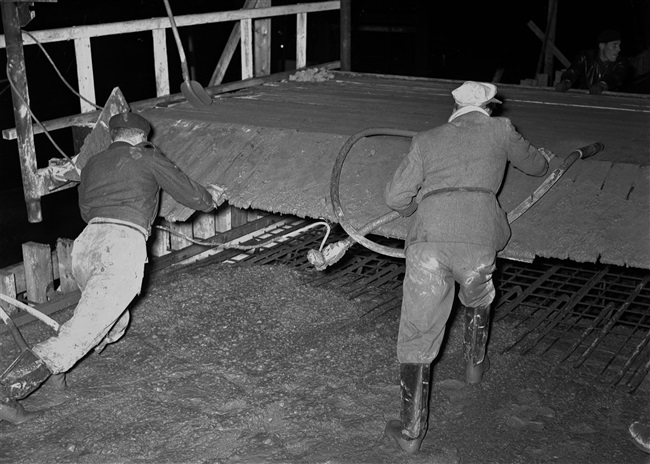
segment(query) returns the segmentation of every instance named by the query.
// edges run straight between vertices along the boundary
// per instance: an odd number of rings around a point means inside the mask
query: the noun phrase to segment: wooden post
[[[152,230],[152,236],[149,242],[149,253],[154,257],[158,257],[166,255],[170,252],[170,233],[164,230],[158,229],[154,226]],[[161,226],[168,227],[170,226],[169,222],[162,220],[160,224]]]
[[[254,59],[255,77],[265,76],[270,75],[271,67],[271,18],[257,19],[254,24],[254,48],[255,46]],[[256,5],[257,8],[264,8],[272,6],[272,0],[257,0]]]
[[[549,0],[549,20],[550,27],[547,28],[547,45],[545,48],[545,55],[543,73],[550,77],[553,73],[553,65],[554,61],[553,50],[553,45],[555,41],[557,18],[557,13],[559,0]]]
[[[181,233],[189,237],[192,237],[192,222],[174,222],[170,224],[170,229],[177,232]],[[192,243],[184,238],[175,234],[170,234],[170,240],[171,250],[180,250],[192,244]]]
[[[4,294],[15,299],[17,296],[16,289],[15,274],[8,272],[0,271],[0,293]],[[0,306],[10,315],[14,314],[18,310],[15,306],[0,300]]]
[[[24,194],[27,210],[27,215],[29,223],[37,223],[42,221],[42,212],[40,200],[41,191],[37,168],[33,130],[29,110],[29,99],[27,79],[18,3],[2,1],[0,6],[6,43],[7,65],[8,70],[7,77],[13,84],[11,92],[16,126],[18,146]]]
[[[340,7],[340,31],[341,35],[340,40],[340,51],[341,71],[351,71],[351,18],[352,14],[351,9],[351,0],[341,0]]]
[[[27,298],[29,302],[42,303],[47,301],[47,288],[53,284],[53,269],[51,247],[47,244],[42,244],[34,242],[27,242],[22,244],[23,260],[25,268],[25,275]]]
[[[228,203],[224,203],[216,210],[215,215],[215,232],[224,232],[232,229],[232,207]]]
[[[63,238],[58,238],[56,246],[56,250],[58,262],[58,271],[60,283],[59,289],[61,293],[66,293],[74,291],[78,289],[78,285],[74,279],[72,271],[72,251],[74,240]]]
[[[215,235],[215,215],[212,211],[207,213],[198,213],[192,224],[193,226],[193,237],[201,239],[206,239]]]

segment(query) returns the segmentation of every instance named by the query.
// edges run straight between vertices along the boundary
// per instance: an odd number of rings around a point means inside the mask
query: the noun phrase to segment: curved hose
[[[398,249],[378,244],[365,238],[364,235],[383,224],[393,221],[399,217],[398,213],[393,211],[372,221],[364,226],[359,230],[355,229],[346,219],[343,210],[341,206],[339,193],[340,177],[343,164],[351,148],[361,139],[369,136],[380,135],[388,135],[406,137],[413,137],[418,132],[391,128],[369,128],[352,135],[345,143],[340,150],[333,168],[330,186],[330,193],[334,211],[340,224],[347,234],[355,241],[361,244],[371,250],[388,256],[401,258],[405,257],[403,249]]]
[[[340,179],[343,164],[351,148],[361,139],[369,136],[382,135],[388,135],[406,137],[413,137],[417,132],[392,128],[368,128],[352,135],[341,148],[332,171],[330,187],[330,193],[334,211],[342,227],[349,236],[346,240],[338,243],[339,246],[328,250],[330,254],[329,258],[319,251],[317,259],[313,257],[309,259],[313,263],[318,262],[317,267],[323,268],[337,261],[345,251],[352,243],[350,239],[378,253],[393,257],[401,258],[405,257],[404,249],[399,249],[378,244],[363,237],[379,226],[391,222],[399,217],[399,213],[392,211],[368,223],[358,230],[351,226],[345,217],[340,201],[339,191]],[[508,214],[508,220],[510,224],[530,208],[555,184],[564,173],[576,160],[588,158],[598,153],[604,149],[604,145],[598,141],[574,150],[567,156],[562,165],[558,168],[525,200],[521,204]]]

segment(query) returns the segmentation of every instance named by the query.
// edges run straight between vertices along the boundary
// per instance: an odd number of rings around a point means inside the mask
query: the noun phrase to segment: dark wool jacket
[[[518,133],[508,118],[493,118],[479,112],[470,112],[438,127],[418,134],[413,138],[409,152],[386,187],[385,194],[386,205],[399,212],[406,213],[418,204],[416,213],[411,223],[405,245],[421,242],[458,242],[488,246],[498,251],[505,247],[510,236],[510,229],[505,213],[499,205],[496,195],[500,188],[508,161],[525,173],[536,176],[542,176],[547,172],[548,164],[542,154]],[[491,193],[454,191],[430,195],[421,200],[430,191],[450,187],[467,187],[488,189]]]
[[[588,89],[593,85],[603,81],[607,86],[606,90],[613,91],[620,90],[632,74],[632,68],[627,59],[619,56],[615,62],[605,61],[601,61],[598,54],[598,50],[589,50],[581,52],[578,56],[561,76],[561,80],[569,80],[574,88],[584,89]]]
[[[90,158],[81,171],[81,181],[78,188],[80,209],[83,220],[87,222],[94,218],[99,217],[124,220],[141,226],[150,232],[152,224],[157,215],[161,187],[178,202],[190,208],[207,212],[214,208],[212,196],[205,188],[188,177],[171,161],[164,156],[151,143],[146,142],[133,146],[125,142],[114,142],[104,151]]]

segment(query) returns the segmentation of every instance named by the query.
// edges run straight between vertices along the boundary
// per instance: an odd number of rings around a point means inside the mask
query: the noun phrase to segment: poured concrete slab
[[[230,203],[238,207],[335,221],[330,198],[331,172],[340,149],[351,134],[374,126],[419,131],[446,122],[453,102],[449,93],[461,82],[343,73],[334,73],[334,78],[326,82],[283,82],[255,87],[217,99],[210,107],[194,108],[188,104],[148,109],[142,112],[154,125],[153,142],[188,174],[202,183],[216,182],[225,185],[231,194]],[[550,165],[555,170],[572,150],[596,141],[604,143],[605,150],[591,159],[577,161],[543,199],[513,224],[513,237],[501,256],[529,261],[538,256],[650,268],[649,176],[650,146],[650,98],[620,94],[592,96],[579,92],[559,94],[547,89],[499,86],[499,95],[504,101],[503,112],[534,145],[550,149],[560,157]],[[383,188],[408,150],[411,138],[376,136],[359,140],[346,158],[341,175],[340,194],[344,210],[354,226],[360,226],[390,211],[383,203]],[[505,210],[510,212],[546,179],[526,176],[515,169],[509,169],[499,199]],[[173,222],[185,220],[193,213],[164,194],[160,214]],[[398,220],[377,230],[380,235],[404,239],[409,220]]]

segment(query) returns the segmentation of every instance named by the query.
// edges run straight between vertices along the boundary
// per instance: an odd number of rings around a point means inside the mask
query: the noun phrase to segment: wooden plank
[[[216,231],[215,224],[215,212],[202,213],[204,212],[198,212],[195,217],[192,223],[193,231],[193,237],[200,239],[205,239],[214,235]]]
[[[94,78],[93,74],[91,46],[89,38],[80,38],[74,40],[78,83],[79,89],[79,94],[92,103],[96,103]],[[83,99],[80,99],[80,107],[81,113],[92,111],[96,109],[94,105]]]
[[[154,68],[156,84],[156,96],[159,97],[171,94],[170,93],[169,76],[169,71],[166,40],[166,30],[160,29],[151,30],[152,34],[152,38],[154,57]]]
[[[224,232],[232,229],[232,207],[228,203],[224,203],[219,207],[215,213],[215,228],[216,232]]]
[[[307,17],[305,13],[301,13],[296,15],[296,67],[299,68],[306,66],[307,60]]]
[[[52,288],[53,280],[53,266],[51,257],[52,253],[50,246],[47,244],[42,244],[30,241],[22,244],[23,257],[23,261],[25,265],[25,277],[27,298],[29,302],[42,303],[47,300],[48,287]]]
[[[8,273],[0,270],[0,293],[1,293],[13,298],[16,298],[16,288],[15,275],[12,273]],[[0,305],[10,316],[16,312],[17,308],[9,303],[8,303],[0,299]]]
[[[245,19],[240,22],[241,40],[241,79],[246,79],[256,77],[254,76],[253,57],[253,42],[252,19]]]
[[[170,224],[170,228],[172,231],[180,233],[191,238],[192,236],[192,229],[193,227],[191,222],[173,222]],[[185,248],[193,243],[183,237],[177,235],[173,233],[170,233],[170,246],[173,251],[179,250]]]
[[[74,242],[74,240],[63,238],[58,238],[56,246],[56,252],[58,260],[58,273],[60,282],[58,291],[62,293],[66,293],[79,289],[73,276],[72,267],[72,253]]]
[[[270,75],[271,70],[271,19],[256,19],[254,22],[254,43],[255,47],[254,58],[254,76],[260,76]],[[256,7],[261,8],[271,7],[271,0],[257,0]]]
[[[150,239],[148,241],[148,254],[154,257],[162,256],[167,254],[171,251],[170,238],[170,234],[168,231],[159,229],[154,226],[152,230]],[[169,228],[171,223],[165,220],[161,220],[159,225]]]

